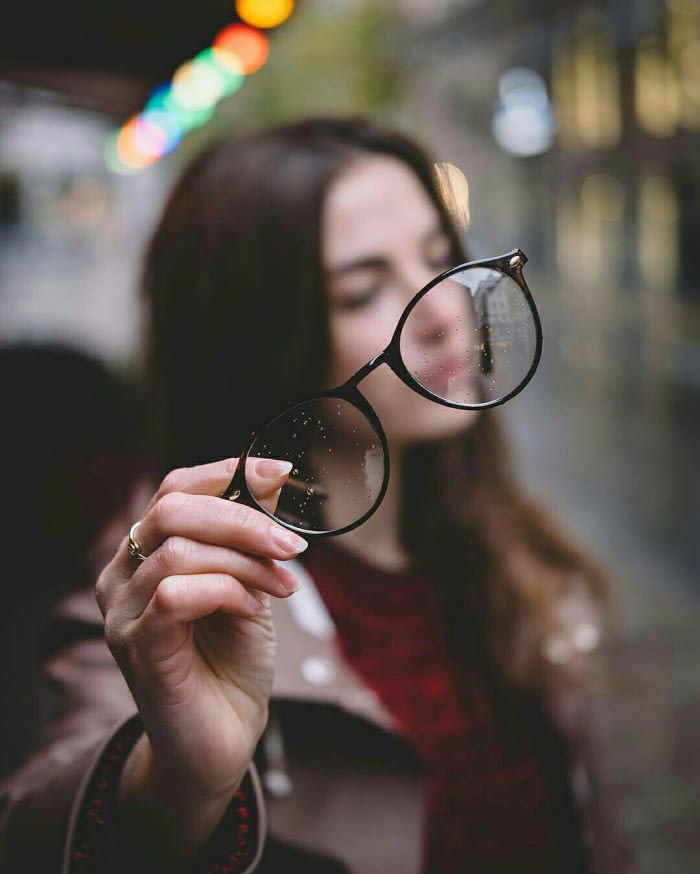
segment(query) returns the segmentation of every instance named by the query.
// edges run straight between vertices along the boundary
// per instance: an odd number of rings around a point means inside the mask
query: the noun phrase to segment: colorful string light
[[[245,75],[249,75],[262,67],[268,58],[269,52],[269,41],[265,34],[246,25],[234,24],[222,29],[214,40],[213,51],[215,56],[224,67],[230,64],[238,64]]]
[[[266,29],[276,27],[288,19],[294,10],[294,0],[236,0],[236,13],[242,20],[255,27]]]
[[[178,67],[169,83],[163,84],[152,92],[143,110],[110,136],[105,145],[105,164],[112,172],[128,174],[145,169],[175,149],[188,131],[203,124],[211,117],[218,101],[236,92],[248,76],[260,69],[266,62],[270,52],[269,38],[261,29],[274,28],[287,20],[294,10],[294,0],[237,0],[235,9],[242,22],[227,25],[217,34],[212,45]]]

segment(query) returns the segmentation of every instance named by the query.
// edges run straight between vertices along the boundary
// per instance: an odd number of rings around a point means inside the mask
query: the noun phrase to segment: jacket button
[[[262,779],[265,788],[270,796],[274,798],[284,798],[290,796],[293,790],[292,782],[287,773],[280,769],[276,768],[270,768],[264,772]]]
[[[336,668],[333,662],[329,658],[315,656],[311,656],[304,659],[301,665],[301,672],[304,679],[310,684],[316,686],[322,686],[327,685],[335,680],[336,672]]]

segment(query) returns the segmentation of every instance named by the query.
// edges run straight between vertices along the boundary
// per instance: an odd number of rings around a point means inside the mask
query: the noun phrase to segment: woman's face
[[[387,346],[402,312],[413,297],[434,276],[451,266],[450,240],[441,227],[440,216],[412,170],[400,160],[387,156],[366,156],[350,164],[331,185],[324,206],[322,221],[323,244],[322,253],[329,299],[329,321],[332,357],[328,386],[339,385]],[[429,401],[407,387],[387,366],[381,366],[362,382],[360,388],[378,414],[390,444],[397,446],[445,438],[471,427],[479,412],[456,410]],[[448,336],[456,315],[448,297],[444,310],[433,310],[431,329],[438,336]],[[402,353],[405,360],[410,356],[413,337],[402,335]],[[415,337],[415,358],[420,355],[421,338]]]

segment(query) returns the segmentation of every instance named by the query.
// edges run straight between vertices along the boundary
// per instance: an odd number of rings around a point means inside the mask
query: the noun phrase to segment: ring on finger
[[[148,556],[143,554],[141,545],[136,538],[136,533],[139,526],[141,523],[141,519],[132,525],[128,537],[128,551],[131,556],[142,562],[146,560]]]

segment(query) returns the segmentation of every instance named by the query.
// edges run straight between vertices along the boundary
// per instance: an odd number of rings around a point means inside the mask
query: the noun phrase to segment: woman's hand
[[[194,853],[211,835],[244,775],[266,721],[274,668],[275,638],[268,597],[288,597],[298,586],[295,575],[272,560],[288,560],[306,549],[306,541],[267,518],[262,512],[218,498],[232,477],[237,462],[230,460],[172,472],[166,477],[148,507],[136,535],[147,560],[140,562],[129,555],[126,537],[97,582],[96,597],[104,617],[107,642],[126,679],[143,719],[145,732],[130,755],[122,774],[118,799],[120,815],[131,834],[162,854],[176,857]],[[291,466],[271,459],[252,461],[255,495],[273,507]]]

